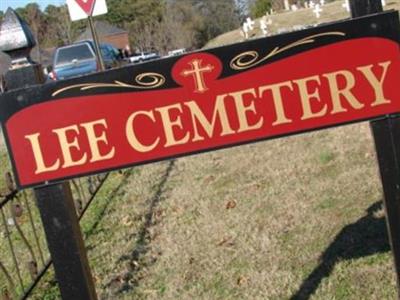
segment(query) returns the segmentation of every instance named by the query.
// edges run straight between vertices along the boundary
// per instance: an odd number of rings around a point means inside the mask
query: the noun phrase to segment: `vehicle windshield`
[[[75,45],[70,47],[62,48],[59,49],[57,57],[56,65],[60,65],[72,63],[75,60],[79,61],[84,60],[92,59],[95,58],[94,54],[86,44],[81,44],[83,45]]]

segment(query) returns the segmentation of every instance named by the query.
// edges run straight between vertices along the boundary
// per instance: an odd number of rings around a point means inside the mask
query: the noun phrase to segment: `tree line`
[[[104,20],[129,32],[130,42],[133,48],[141,51],[154,50],[164,53],[172,49],[183,48],[194,49],[202,47],[211,39],[225,32],[238,28],[243,20],[248,16],[259,17],[272,7],[281,7],[284,0],[107,0],[108,11],[106,15],[96,17],[95,20]],[[77,37],[87,26],[87,21],[70,22],[68,10],[66,5],[59,6],[49,5],[42,11],[37,3],[30,3],[24,7],[16,9],[17,13],[29,24],[38,43],[39,49],[61,46],[74,42]],[[0,11],[0,20],[5,13]]]

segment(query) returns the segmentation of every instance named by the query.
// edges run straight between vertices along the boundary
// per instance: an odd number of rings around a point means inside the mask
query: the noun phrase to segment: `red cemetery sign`
[[[96,2],[96,0],[74,0],[82,9],[88,16],[91,16]]]
[[[256,40],[110,71],[84,77],[6,93],[0,98],[0,117],[19,186],[29,186],[185,155],[369,119],[400,112],[399,78],[400,70],[398,35],[399,21],[397,13],[391,12],[263,39]]]

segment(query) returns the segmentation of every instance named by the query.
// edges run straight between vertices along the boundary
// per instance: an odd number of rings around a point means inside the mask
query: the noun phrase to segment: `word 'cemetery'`
[[[361,110],[389,104],[391,100],[386,97],[383,89],[387,72],[391,64],[389,60],[381,63],[359,66],[354,69],[345,69],[323,74],[317,74],[304,78],[264,85],[244,90],[234,90],[229,93],[221,94],[212,99],[207,99],[212,105],[212,114],[208,117],[199,104],[188,99],[165,106],[156,107],[150,110],[139,110],[131,113],[125,122],[123,134],[132,150],[132,154],[150,152],[158,148],[176,147],[183,144],[194,143],[215,137],[227,136],[248,131],[255,131],[263,128],[267,131],[271,126],[285,126],[285,124],[296,123],[306,120],[322,118],[326,116],[344,113],[354,110]],[[110,142],[108,130],[110,123],[106,118],[95,120],[88,120],[79,124],[73,124],[60,128],[55,128],[48,132],[36,132],[24,136],[30,143],[36,166],[34,174],[38,174],[111,159],[115,156],[117,150],[115,145]],[[57,157],[54,161],[44,161],[49,154],[44,155],[40,143],[41,135],[52,135],[51,141],[60,145]],[[137,129],[139,124],[149,127],[162,128],[160,132],[146,137],[142,136]],[[301,113],[296,120],[289,118],[287,112],[293,101],[298,102],[301,107]],[[368,93],[374,97],[367,98],[352,91],[355,85],[362,84],[368,87]],[[329,91],[329,97],[321,98],[320,91],[324,89]],[[89,152],[81,151],[82,144],[89,144]],[[234,116],[228,116],[229,107],[234,107]],[[265,114],[265,105],[270,108],[271,113]],[[183,119],[190,119],[190,122],[183,122]],[[203,76],[199,70],[198,76]]]

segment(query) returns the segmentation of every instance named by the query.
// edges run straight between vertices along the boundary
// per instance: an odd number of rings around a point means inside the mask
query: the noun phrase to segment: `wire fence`
[[[35,204],[35,198],[32,190],[17,191],[10,172],[6,172],[4,176],[5,182],[5,186],[4,191],[0,191],[0,299],[4,300],[17,299],[25,299],[30,295],[50,266],[52,262],[48,251],[43,228],[40,219],[39,212]],[[108,177],[108,173],[79,179],[70,180],[70,182],[73,193],[75,205],[78,217],[81,219],[101,187]]]

